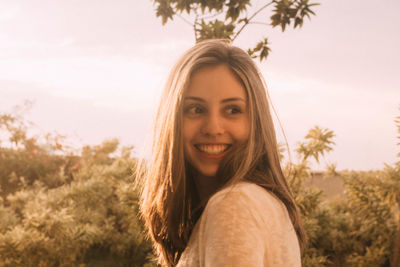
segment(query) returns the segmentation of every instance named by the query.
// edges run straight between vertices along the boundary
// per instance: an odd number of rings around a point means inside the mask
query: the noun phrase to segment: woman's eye
[[[227,110],[228,114],[235,114],[242,113],[241,109],[237,107],[229,107]]]
[[[194,115],[196,114],[200,114],[204,112],[204,108],[203,108],[199,106],[190,106],[185,109],[185,113]]]

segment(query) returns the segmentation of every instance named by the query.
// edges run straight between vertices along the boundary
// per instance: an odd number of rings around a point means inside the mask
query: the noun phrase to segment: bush
[[[136,161],[131,155],[132,148],[121,148],[119,155],[111,156],[117,153],[119,145],[118,140],[109,140],[95,147],[85,146],[80,155],[56,154],[60,147],[49,146],[49,142],[42,145],[37,142],[38,138],[28,138],[23,124],[16,125],[17,119],[9,115],[1,115],[3,129],[9,130],[11,140],[17,131],[19,135],[18,142],[11,142],[11,146],[0,148],[1,161],[0,172],[3,191],[0,203],[0,266],[153,266],[151,244],[144,238],[142,222],[138,216],[138,202],[137,193],[133,187],[132,171],[135,167]]]
[[[305,143],[299,143],[298,156],[299,160],[298,164],[288,163],[285,169],[286,174],[303,218],[304,226],[309,240],[309,244],[305,251],[303,259],[303,266],[333,266],[337,267],[344,266],[399,266],[400,244],[400,237],[399,233],[400,227],[400,161],[393,166],[386,166],[385,170],[364,172],[346,171],[339,173],[334,169],[333,173],[343,178],[345,193],[343,198],[322,200],[323,190],[305,186],[306,182],[311,179],[312,175],[309,166],[310,156],[317,160],[326,152],[331,151],[333,132],[316,127],[307,134]],[[328,166],[328,171],[332,174],[332,166]],[[400,126],[397,121],[398,128],[400,134]]]

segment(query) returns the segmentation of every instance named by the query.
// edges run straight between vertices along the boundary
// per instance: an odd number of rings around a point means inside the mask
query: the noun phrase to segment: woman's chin
[[[210,169],[198,169],[199,174],[203,176],[210,177],[215,177],[217,173],[217,168],[214,168]]]

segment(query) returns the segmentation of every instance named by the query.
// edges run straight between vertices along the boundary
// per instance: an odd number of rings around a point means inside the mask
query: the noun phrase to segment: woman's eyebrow
[[[235,101],[241,101],[246,102],[246,100],[240,97],[233,97],[231,98],[227,98],[220,101],[222,103],[230,102]],[[199,97],[189,96],[184,98],[186,99],[184,100],[193,100],[201,102],[206,102],[205,100]]]
[[[240,97],[235,97],[231,98],[228,98],[221,100],[221,103],[224,103],[234,101],[241,101],[246,102],[246,100]]]
[[[203,102],[207,102],[205,100],[199,97],[187,96],[189,97],[185,97],[184,100],[193,100]]]

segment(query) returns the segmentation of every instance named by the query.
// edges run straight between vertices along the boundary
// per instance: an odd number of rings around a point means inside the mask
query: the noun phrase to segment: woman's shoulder
[[[300,256],[297,237],[285,206],[273,193],[256,184],[248,182],[242,182],[225,188],[212,196],[206,206],[199,225],[199,242],[201,259],[205,258],[211,262],[221,262],[220,266],[226,266],[222,262],[236,263],[227,265],[232,266],[300,266],[299,262]]]
[[[247,206],[248,207],[261,206],[264,210],[269,207],[270,208],[286,209],[283,203],[271,192],[257,184],[250,182],[242,181],[235,184],[222,189],[213,195],[210,199],[208,205],[220,205],[224,202],[224,206],[230,204]]]
[[[226,187],[213,195],[208,202],[204,211],[207,215],[212,215],[212,220],[225,219],[239,216],[244,221],[252,220],[257,222],[260,226],[277,228],[284,227],[292,227],[291,221],[286,207],[282,202],[275,194],[256,184],[249,182],[240,182],[236,184]]]

